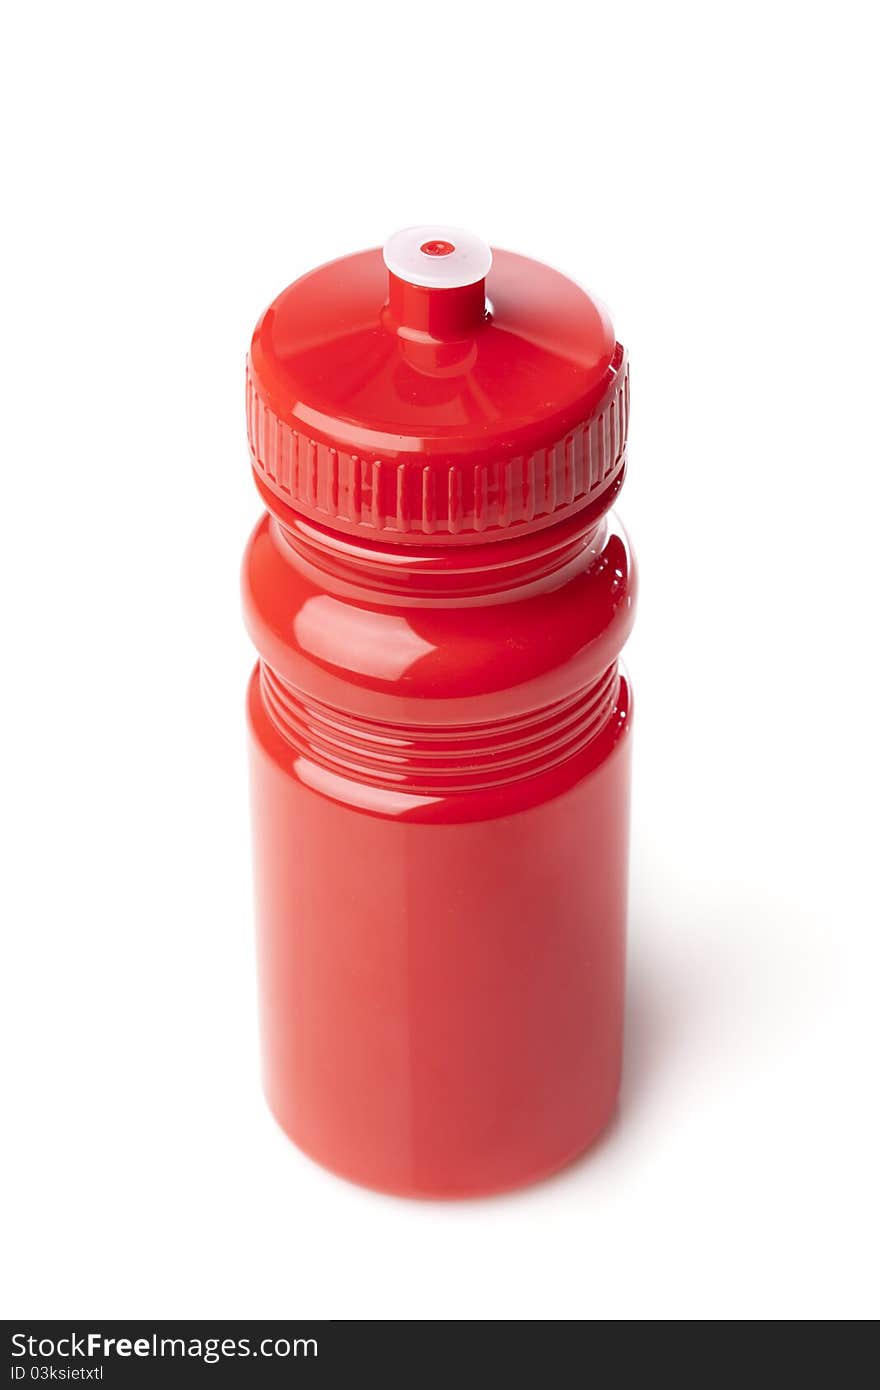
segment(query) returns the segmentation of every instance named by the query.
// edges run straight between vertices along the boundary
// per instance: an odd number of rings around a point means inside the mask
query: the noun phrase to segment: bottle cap
[[[256,480],[268,504],[283,519],[289,512],[345,533],[386,542],[434,546],[483,542],[536,530],[588,507],[598,515],[608,508],[624,477],[628,405],[628,366],[605,309],[572,281],[544,264],[488,245],[459,228],[431,224],[396,232],[381,249],[356,253],[313,270],[284,290],[258,321],[246,371],[248,432]]]

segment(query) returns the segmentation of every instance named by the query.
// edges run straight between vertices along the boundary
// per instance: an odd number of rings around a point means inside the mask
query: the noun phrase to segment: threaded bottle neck
[[[607,530],[604,507],[587,509],[538,533],[456,549],[392,545],[344,535],[285,510],[283,515],[272,509],[280,540],[294,553],[298,564],[321,582],[381,593],[397,602],[457,602],[469,598],[509,597],[553,581],[569,566],[581,568],[600,552]]]

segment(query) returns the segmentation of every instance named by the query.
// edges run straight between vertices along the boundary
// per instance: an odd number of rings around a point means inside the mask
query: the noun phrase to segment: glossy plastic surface
[[[307,1153],[348,1178],[388,1191],[415,1196],[463,1196],[514,1187],[558,1168],[593,1140],[613,1112],[620,1076],[624,975],[631,702],[617,659],[634,619],[635,572],[626,537],[608,512],[625,472],[625,358],[604,318],[571,283],[531,261],[518,299],[514,257],[496,256],[511,271],[505,315],[484,338],[486,306],[470,285],[437,291],[387,280],[377,299],[374,253],[364,253],[297,282],[295,302],[313,304],[305,321],[274,306],[258,327],[252,350],[249,404],[255,476],[269,510],[251,536],[242,573],[246,620],[260,657],[248,693],[265,1090],[279,1123]],[[344,438],[361,449],[381,434],[383,455],[357,455],[381,493],[390,460],[401,482],[400,507],[388,518],[362,487],[355,504],[338,489]],[[433,458],[451,480],[446,509],[425,532],[426,511],[409,513],[409,467],[431,468]],[[535,465],[509,477],[525,439],[545,442],[540,507]],[[281,421],[308,422],[311,443],[291,445]],[[480,469],[487,483],[484,531],[475,524]],[[447,376],[437,375],[444,332],[455,349]],[[429,370],[413,369],[412,346],[425,350]],[[264,404],[270,365],[276,371],[270,412]],[[551,288],[542,302],[530,298],[535,284]],[[476,356],[455,355],[476,336]],[[557,449],[560,408],[568,431]]]

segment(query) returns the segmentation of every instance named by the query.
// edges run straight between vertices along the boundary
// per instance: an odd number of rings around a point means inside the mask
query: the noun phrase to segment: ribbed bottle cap
[[[628,395],[626,360],[604,309],[572,281],[543,264],[509,252],[497,251],[458,227],[422,226],[398,232],[380,249],[361,252],[324,265],[297,280],[276,299],[257,324],[248,361],[247,411],[250,448],[258,485],[275,511],[287,509],[334,529],[387,541],[420,544],[474,543],[541,528],[586,506],[602,511],[619,486],[625,465]]]

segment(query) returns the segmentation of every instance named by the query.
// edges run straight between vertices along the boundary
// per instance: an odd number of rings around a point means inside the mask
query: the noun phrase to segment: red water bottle
[[[634,618],[635,570],[627,539],[609,511],[625,478],[628,366],[605,311],[574,283],[541,263],[487,246],[467,232],[433,225],[400,231],[384,247],[345,257],[304,275],[277,298],[256,326],[248,364],[247,415],[254,476],[267,510],[250,539],[244,566],[245,615],[259,658],[249,689],[259,968],[265,1087],[281,1127],[314,1159],[358,1182],[402,1195],[456,1196],[497,1191],[538,1178],[564,1164],[593,1141],[613,1113],[620,1079],[624,980],[631,696],[617,660]]]

